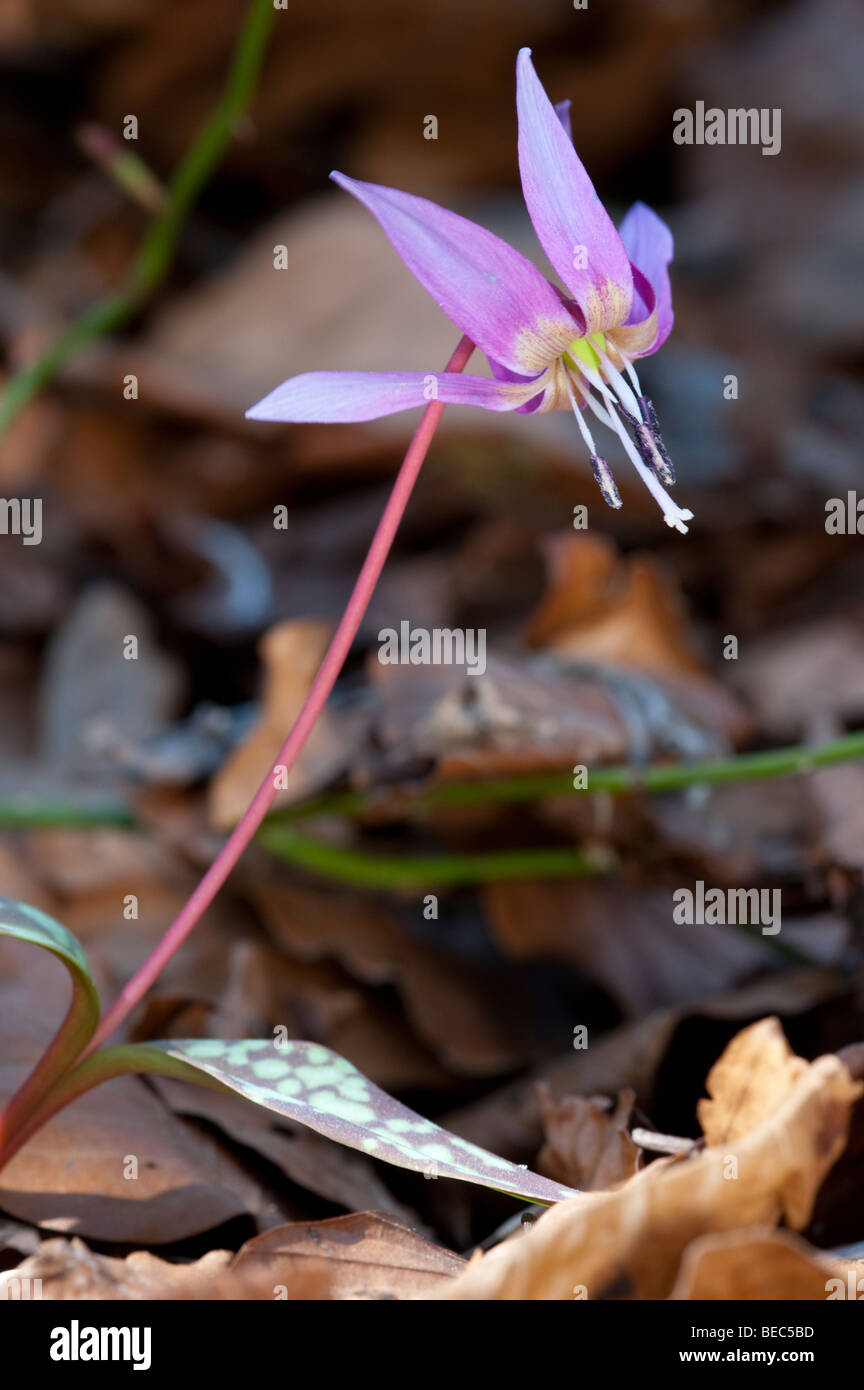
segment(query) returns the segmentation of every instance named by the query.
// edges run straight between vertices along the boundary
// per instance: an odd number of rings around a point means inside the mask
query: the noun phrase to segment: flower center
[[[579,362],[596,371],[600,366],[605,353],[605,336],[601,333],[597,333],[587,337],[574,339],[563,354],[565,362],[572,368],[577,369]]]

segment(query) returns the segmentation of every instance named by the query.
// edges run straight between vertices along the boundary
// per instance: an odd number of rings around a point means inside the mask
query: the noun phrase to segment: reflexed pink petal
[[[493,359],[490,359],[490,367],[495,378],[503,382],[526,384],[533,381],[542,388],[533,396],[524,403],[517,406],[517,414],[534,413],[538,411],[543,402],[548,384],[548,378],[530,378],[513,372]]]
[[[534,227],[548,257],[584,315],[586,333],[605,330],[627,321],[632,299],[632,277],[626,251],[533,68],[529,49],[521,49],[517,63],[517,108],[519,120],[519,161],[524,196]]]
[[[657,312],[657,331],[650,348],[644,348],[643,352],[654,351],[661,346],[668,336],[674,321],[668,266],[674,251],[673,237],[668,227],[655,212],[642,202],[635,202],[625,216],[620,227],[620,235],[632,263],[647,278],[653,291],[653,303],[635,276],[634,302],[628,323],[639,323],[648,318],[655,307]]]
[[[649,355],[660,345],[658,341],[658,314],[656,297],[652,285],[638,267],[631,263],[634,287],[634,300],[627,323],[609,331],[608,338],[631,358]]]
[[[518,372],[537,374],[559,355],[578,332],[578,326],[548,281],[527,259],[489,231],[425,199],[382,186],[356,181],[334,172],[333,179],[370,209],[405,264],[453,322],[485,352]]]
[[[499,382],[489,378],[453,373],[392,372],[388,373],[345,372],[313,372],[288,379],[245,413],[251,419],[305,423],[336,423],[366,421],[427,404],[433,401],[474,406],[493,411],[510,411],[530,400],[538,389],[533,381],[522,383]]]
[[[554,108],[562,127],[566,134],[568,139],[572,142],[571,103],[571,99],[566,99],[556,103]]]

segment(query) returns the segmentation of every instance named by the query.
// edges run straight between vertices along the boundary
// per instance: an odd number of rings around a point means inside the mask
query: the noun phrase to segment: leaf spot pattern
[[[222,1041],[207,1039],[171,1040],[153,1045],[193,1065],[245,1097],[339,1142],[401,1167],[425,1173],[434,1160],[438,1176],[472,1182],[509,1193],[529,1201],[551,1203],[578,1195],[573,1191],[484,1150],[416,1114],[358,1072],[351,1063],[320,1044],[300,1041],[281,1042],[274,1058],[272,1038]]]

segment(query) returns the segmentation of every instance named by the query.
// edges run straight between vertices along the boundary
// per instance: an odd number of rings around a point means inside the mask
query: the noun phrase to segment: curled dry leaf
[[[808,1070],[808,1063],[792,1053],[777,1018],[766,1018],[744,1030],[733,1038],[707,1077],[706,1088],[711,1098],[700,1100],[697,1113],[708,1146],[729,1145],[746,1135],[759,1123],[774,1111],[791,1095],[803,1074]]]
[[[685,1249],[697,1238],[752,1226],[772,1226],[782,1219],[795,1230],[807,1224],[820,1183],[845,1146],[852,1104],[862,1091],[836,1056],[828,1055],[798,1067],[787,1047],[786,1064],[775,1046],[761,1069],[761,1054],[747,1035],[766,1037],[765,1024],[757,1024],[732,1041],[733,1061],[743,1048],[752,1058],[753,1104],[742,1099],[737,1068],[721,1062],[714,1078],[714,1118],[747,1113],[749,1128],[729,1125],[734,1137],[683,1161],[657,1160],[614,1191],[577,1197],[544,1214],[529,1231],[475,1260],[439,1297],[456,1299],[559,1300],[573,1297],[666,1299],[672,1291]]]
[[[230,1268],[231,1277],[240,1277],[261,1296],[291,1300],[328,1299],[352,1300],[403,1299],[426,1295],[464,1269],[465,1260],[421,1237],[408,1225],[380,1212],[366,1212],[316,1222],[287,1224],[248,1241],[239,1252]]]
[[[375,1211],[311,1222],[287,1223],[247,1242],[233,1259],[227,1250],[214,1250],[192,1263],[172,1263],[140,1250],[121,1259],[95,1253],[80,1239],[43,1241],[36,1252],[0,1277],[0,1298],[17,1298],[26,1281],[41,1280],[41,1298],[52,1301],[191,1300],[232,1299],[257,1300],[292,1300],[329,1299],[352,1300],[401,1299],[424,1296],[460,1272],[466,1264],[461,1257],[423,1238],[408,1223]]]
[[[655,1109],[658,1075],[671,1064],[675,1070],[677,1049],[688,1045],[680,1040],[697,1020],[744,1023],[774,1011],[794,1018],[824,1005],[829,1010],[842,989],[837,973],[807,968],[768,976],[724,994],[670,1008],[658,1009],[600,1036],[586,1049],[577,1049],[545,1061],[528,1074],[446,1115],[443,1122],[452,1130],[495,1152],[531,1159],[544,1139],[538,1082],[546,1084],[554,1100],[575,1094],[613,1093],[627,1086],[634,1088],[640,1107],[649,1114]],[[848,1070],[853,1068],[843,1055]]]
[[[693,1241],[683,1257],[679,1274],[670,1298],[691,1301],[781,1300],[785,1301],[839,1299],[857,1296],[858,1279],[864,1276],[864,1263],[844,1261],[829,1257],[788,1232],[756,1229],[706,1236]]]
[[[651,756],[651,742],[660,746],[660,750],[698,758],[719,753],[727,743],[739,741],[747,732],[748,718],[739,699],[709,674],[691,631],[685,604],[676,580],[650,555],[637,555],[622,559],[609,539],[591,534],[573,534],[551,537],[546,546],[549,587],[523,633],[528,645],[551,654],[564,664],[599,668],[613,694],[617,681],[627,680],[621,693],[627,706],[640,707],[652,741],[640,749],[631,709],[627,727],[633,749],[641,756]]]
[[[548,1087],[539,1088],[546,1139],[538,1160],[541,1171],[561,1182],[583,1191],[597,1191],[610,1188],[634,1175],[640,1167],[641,1153],[627,1129],[633,1107],[634,1093],[630,1090],[621,1091],[614,1106],[604,1097],[567,1096],[557,1101],[552,1099]]]

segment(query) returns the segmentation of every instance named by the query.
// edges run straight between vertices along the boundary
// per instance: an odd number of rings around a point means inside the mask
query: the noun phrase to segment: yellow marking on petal
[[[557,360],[553,366],[541,379],[544,394],[537,413],[546,413],[554,410],[571,409],[568,391],[568,385],[577,397],[581,397],[581,382],[585,379],[574,365],[568,372],[566,353]]]
[[[586,328],[589,335],[612,328],[625,322],[629,314],[632,303],[632,288],[625,289],[608,279],[599,284],[592,285],[583,298],[580,297],[579,306],[585,318]]]
[[[658,323],[658,315],[656,307],[647,319],[637,324],[619,326],[613,330],[610,336],[621,355],[630,358],[651,349],[657,337]]]
[[[551,365],[566,349],[573,330],[573,322],[562,307],[562,318],[553,320],[538,318],[518,331],[514,344],[514,359],[520,363],[520,369],[527,375],[539,373]]]

